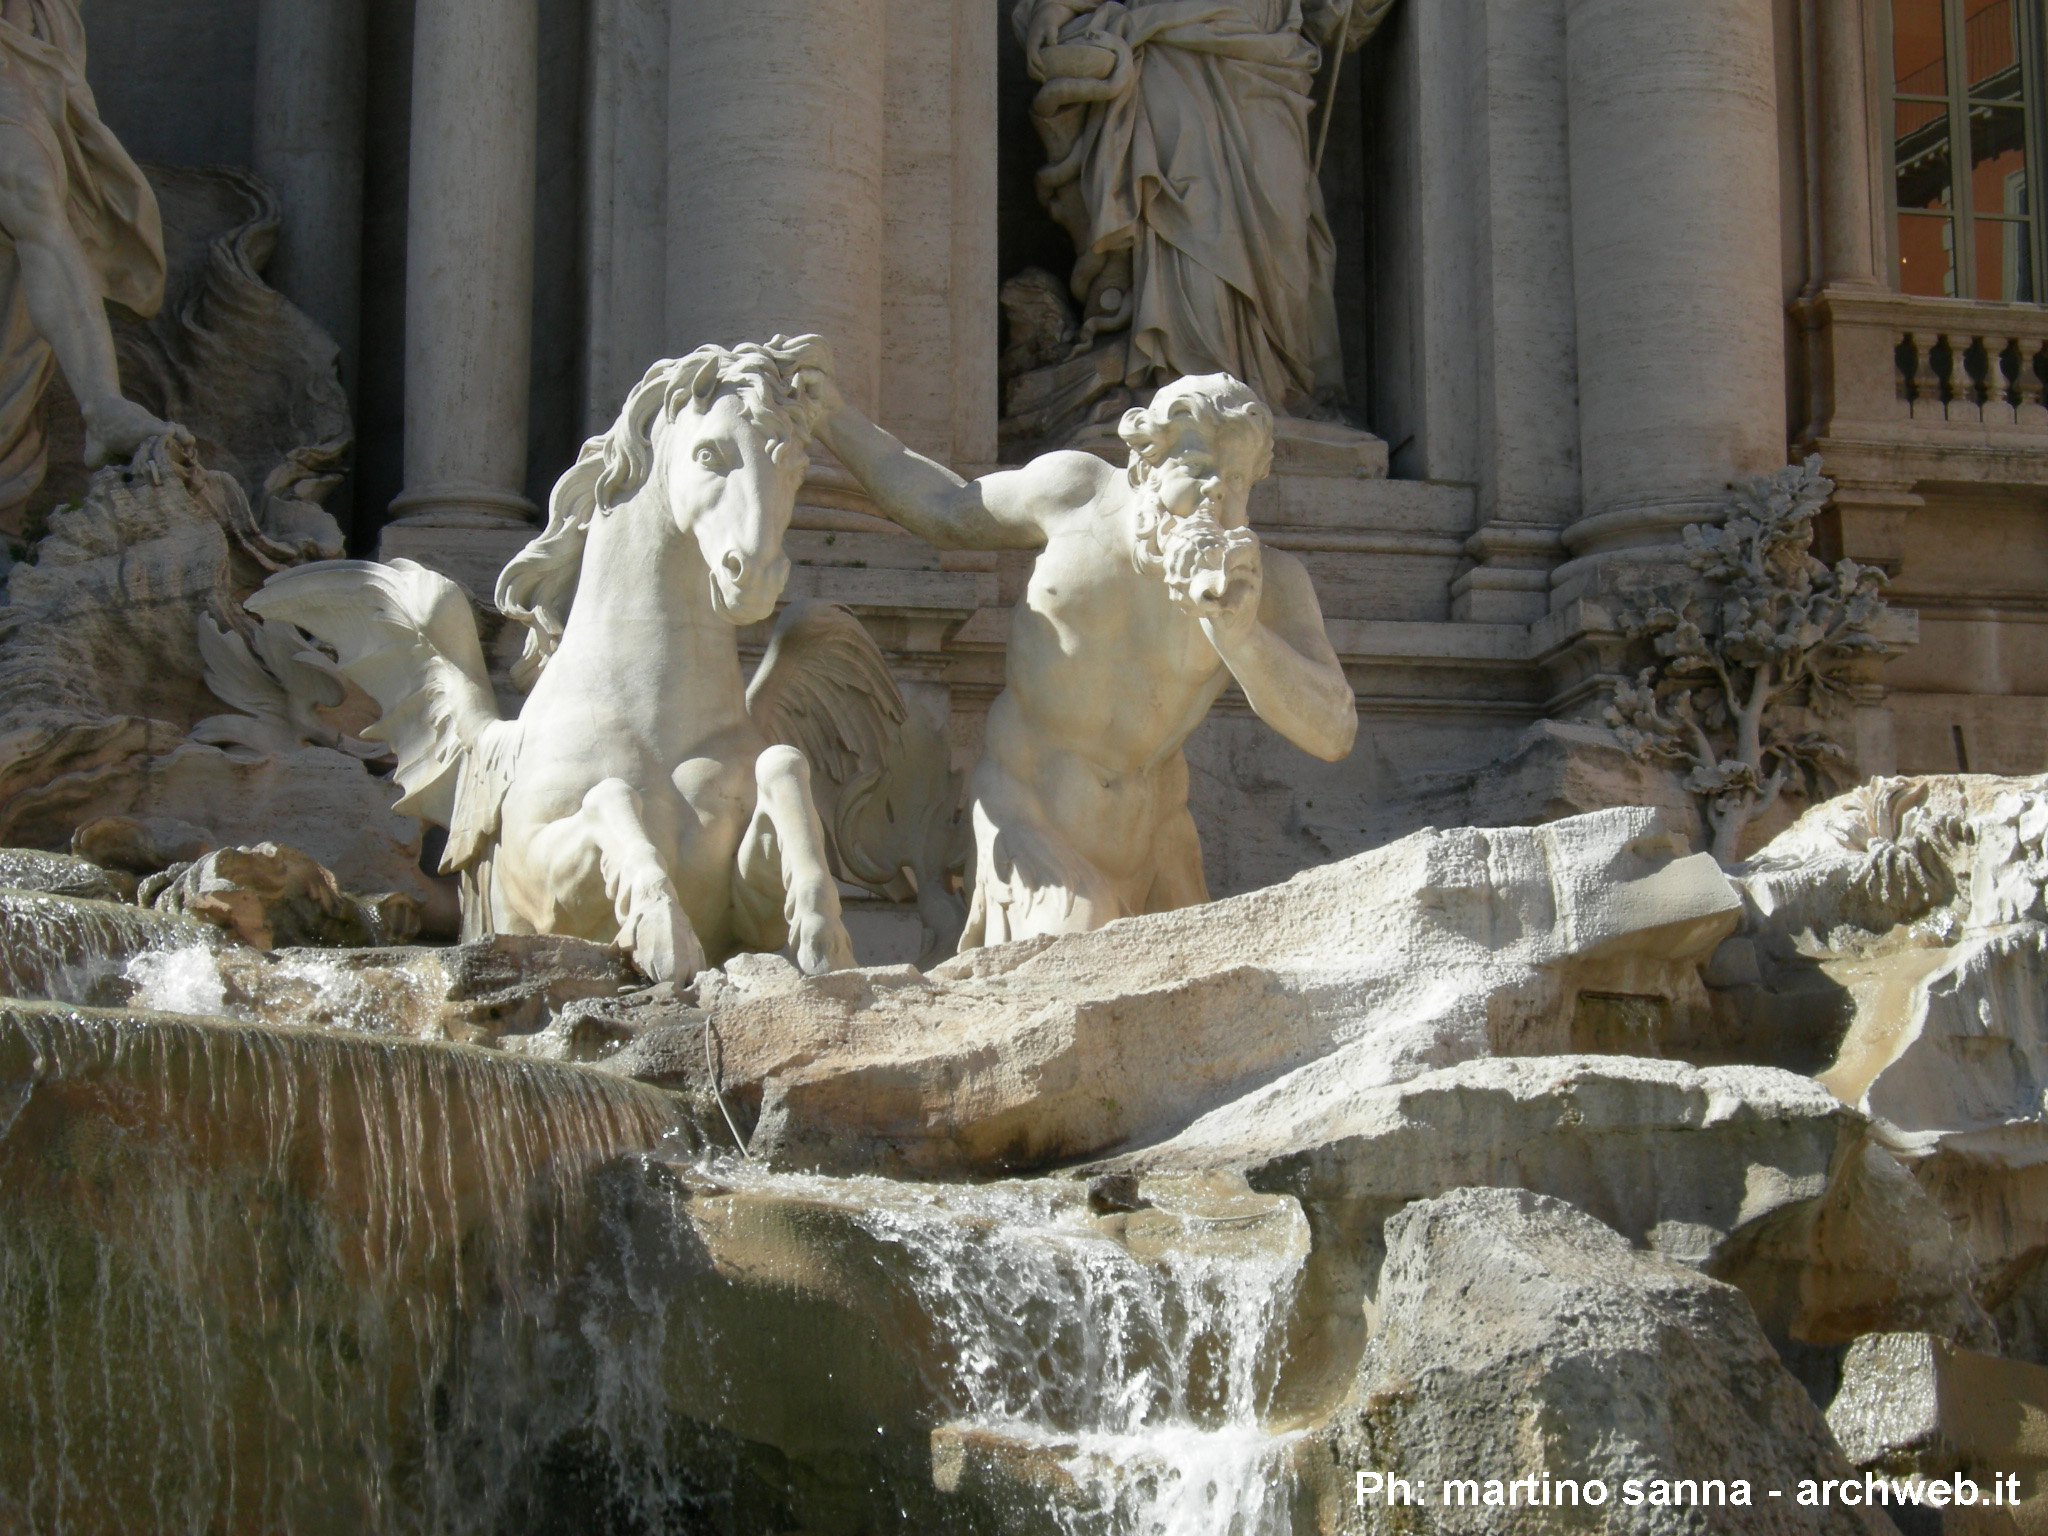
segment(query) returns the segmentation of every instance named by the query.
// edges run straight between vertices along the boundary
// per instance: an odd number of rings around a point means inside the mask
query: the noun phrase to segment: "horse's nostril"
[[[721,564],[726,574],[735,581],[741,579],[745,572],[746,563],[744,557],[738,552],[729,550],[722,557]]]

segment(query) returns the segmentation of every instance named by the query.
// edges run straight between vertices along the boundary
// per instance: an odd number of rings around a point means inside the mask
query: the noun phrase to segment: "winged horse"
[[[245,606],[268,620],[285,619],[333,646],[341,670],[380,704],[382,719],[364,734],[396,752],[400,810],[448,828],[442,871],[462,875],[465,937],[494,931],[567,934],[620,944],[652,979],[683,978],[740,950],[795,948],[799,968],[811,975],[854,963],[833,873],[840,840],[866,839],[854,862],[874,886],[935,887],[944,922],[946,843],[959,777],[931,759],[936,733],[906,708],[873,641],[850,613],[823,603],[790,606],[750,690],[742,681],[737,630],[771,615],[791,569],[782,546],[803,477],[830,353],[817,336],[701,349],[650,368],[607,433],[591,440],[551,493],[547,526],[500,574],[496,606],[527,630],[514,681],[531,690],[516,719],[500,718],[468,597],[450,581],[412,562],[331,561],[280,571]],[[827,761],[838,840],[821,820],[811,776],[814,758]]]

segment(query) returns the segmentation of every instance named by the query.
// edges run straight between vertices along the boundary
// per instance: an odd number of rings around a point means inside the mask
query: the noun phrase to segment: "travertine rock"
[[[1361,1512],[1365,1531],[1542,1535],[1574,1529],[1655,1533],[1892,1533],[1890,1522],[1855,1511],[1792,1506],[1800,1479],[1846,1476],[1848,1469],[1819,1412],[1774,1355],[1739,1292],[1660,1256],[1635,1251],[1620,1235],[1562,1200],[1524,1191],[1466,1188],[1411,1207],[1390,1223],[1380,1323],[1349,1396],[1320,1436],[1335,1472],[1332,1504],[1355,1489],[1355,1473],[1373,1471],[1421,1484],[1427,1503],[1419,1511],[1369,1499]],[[1671,1504],[1669,1483],[1721,1479],[1727,1499],[1746,1481],[1746,1503]],[[1596,1514],[1556,1493],[1557,1480],[1603,1482],[1606,1505]],[[1486,1482],[1533,1478],[1511,1508],[1503,1486],[1485,1508]],[[1445,1502],[1445,1483],[1472,1478],[1471,1506]],[[1639,1507],[1625,1504],[1628,1479],[1638,1479]]]
[[[213,849],[210,837],[205,828],[170,817],[148,817],[106,816],[78,827],[70,841],[73,854],[107,867],[138,875],[154,874],[175,864],[195,861]]]
[[[136,1005],[163,1011],[220,1015],[245,1022],[331,1028],[499,1046],[542,1059],[581,1060],[615,1046],[633,1030],[604,1027],[602,1008],[595,1028],[560,1030],[575,1023],[578,1006],[631,1000],[644,983],[616,947],[564,936],[496,935],[446,948],[281,949],[269,957],[247,948],[147,967]]]
[[[227,751],[187,739],[187,731],[221,707],[206,687],[201,620],[231,631],[253,627],[238,598],[300,552],[271,538],[252,518],[247,500],[231,476],[204,468],[184,445],[166,439],[136,464],[99,471],[83,504],[56,514],[31,563],[12,568],[0,617],[0,838],[28,846],[66,847],[80,828],[107,817],[185,821],[213,846],[274,840],[304,849],[353,889],[401,892],[427,903],[434,891],[419,870],[419,824],[392,811],[397,791],[346,753],[310,746],[277,752]]]
[[[2036,1268],[2048,1248],[2048,1122],[2039,1088],[2048,1071],[2048,780],[1961,776],[1877,780],[1813,810],[1751,860],[1742,877],[1750,912],[1742,939],[1761,971],[1815,973],[1833,989],[1847,1026],[1821,1082],[1872,1119],[1879,1138],[1912,1172],[1964,1237],[1986,1307],[2007,1310],[2029,1353],[2042,1348],[2030,1320]]]
[[[1168,1138],[1210,1110],[1281,1080],[1308,1095],[1320,1081],[1362,1090],[1485,1053],[1541,1051],[1568,1037],[1583,993],[1632,997],[1676,1015],[1704,1005],[1695,970],[1737,919],[1736,894],[1709,858],[1679,854],[1654,812],[1628,808],[1535,828],[1425,833],[1237,899],[1119,922],[1093,934],[1027,941],[961,955],[925,976],[902,966],[804,980],[765,969],[715,983],[699,999],[713,1016],[736,1101],[760,1111],[755,1150],[782,1164],[940,1174],[1030,1166]]]
[[[138,896],[157,911],[197,918],[224,929],[239,942],[261,950],[300,945],[346,948],[402,941],[419,932],[419,906],[408,896],[391,893],[363,896],[343,893],[332,873],[298,850],[272,843],[212,851],[193,864],[145,879]]]
[[[1852,1465],[1895,1488],[1922,1479],[1964,1479],[1976,1485],[1978,1501],[1942,1516],[1941,1530],[1971,1536],[2029,1536],[2048,1527],[2048,1444],[2039,1427],[2048,1413],[2048,1369],[1964,1350],[1922,1333],[1866,1335],[1851,1347],[1845,1360],[1841,1390],[1827,1410],[1827,1420]]]
[[[1172,1140],[1110,1165],[1134,1169],[1243,1168],[1258,1187],[1295,1194],[1319,1224],[1319,1252],[1336,1266],[1327,1283],[1374,1295],[1383,1224],[1405,1205],[1464,1185],[1521,1188],[1572,1201],[1637,1244],[1741,1286],[1774,1341],[1835,1346],[1874,1326],[1938,1328],[1947,1337],[1986,1341],[1992,1333],[1972,1294],[1969,1258],[1938,1209],[1885,1151],[1867,1141],[1864,1121],[1810,1080],[1768,1068],[1691,1068],[1675,1062],[1589,1056],[1471,1061],[1387,1087],[1356,1089],[1335,1074],[1305,1072],[1212,1113]]]
[[[0,849],[0,889],[42,892],[91,900],[116,901],[132,899],[136,887],[132,875],[106,867],[90,858],[25,849]]]

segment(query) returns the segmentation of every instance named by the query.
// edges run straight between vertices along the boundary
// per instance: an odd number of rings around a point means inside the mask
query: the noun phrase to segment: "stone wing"
[[[464,868],[496,830],[499,805],[510,770],[517,725],[499,719],[469,600],[454,582],[402,558],[388,564],[350,560],[311,563],[275,574],[245,605],[253,614],[289,621],[335,647],[341,671],[375,699],[382,715],[362,736],[388,744],[399,758],[395,777],[405,794],[395,808],[448,828],[450,835],[443,870]]]

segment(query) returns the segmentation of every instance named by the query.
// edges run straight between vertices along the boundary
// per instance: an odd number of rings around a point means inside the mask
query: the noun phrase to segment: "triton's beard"
[[[1184,516],[1175,514],[1160,500],[1155,479],[1148,477],[1138,488],[1132,559],[1140,574],[1160,576],[1183,607],[1218,603],[1227,591],[1233,570],[1255,556],[1259,543],[1249,529],[1223,527],[1216,515],[1219,497],[1205,496],[1194,511]]]

